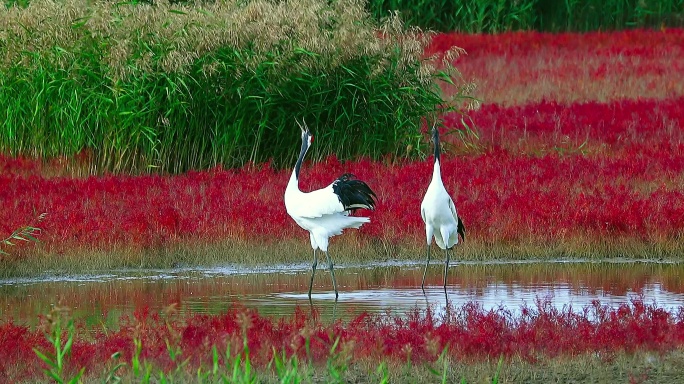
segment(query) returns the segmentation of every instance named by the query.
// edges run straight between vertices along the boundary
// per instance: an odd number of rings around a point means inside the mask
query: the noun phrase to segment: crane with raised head
[[[285,191],[284,199],[287,212],[298,225],[309,232],[311,245],[313,249],[313,263],[308,295],[310,301],[314,277],[318,261],[317,249],[325,253],[331,275],[336,301],[338,297],[338,291],[331,258],[328,252],[328,246],[330,237],[341,234],[344,229],[351,228],[358,228],[371,220],[367,217],[358,217],[349,215],[358,208],[374,210],[376,195],[365,182],[356,179],[352,174],[345,173],[325,188],[303,193],[299,188],[299,179],[301,166],[304,158],[313,141],[313,136],[303,120],[301,124],[297,121],[301,131],[301,147],[299,156]]]

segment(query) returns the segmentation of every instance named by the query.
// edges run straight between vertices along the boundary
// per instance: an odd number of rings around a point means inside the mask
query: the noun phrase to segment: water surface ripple
[[[335,304],[329,273],[323,264],[317,272],[311,301],[324,318],[349,319],[363,312],[402,315],[429,307],[438,314],[444,311],[447,301],[456,308],[472,302],[488,310],[507,310],[516,316],[522,306],[535,307],[539,301],[556,308],[580,311],[597,300],[603,305],[615,307],[638,299],[676,313],[684,304],[684,264],[618,260],[606,262],[591,261],[454,263],[449,272],[449,282],[446,295],[442,286],[442,265],[435,263],[429,267],[425,295],[421,289],[422,263],[387,262],[370,265],[335,266],[341,296]],[[293,313],[296,307],[309,307],[307,292],[311,266],[299,264],[252,269],[236,266],[224,266],[212,268],[182,268],[170,270],[124,270],[77,276],[46,275],[39,277],[0,280],[0,319],[35,323],[38,314],[46,314],[57,301],[73,309],[73,315],[91,320],[94,324],[116,320],[123,314],[130,314],[137,308],[148,307],[153,310],[160,310],[173,303],[180,303],[181,313],[219,313],[234,305],[256,308],[264,315],[279,316]]]

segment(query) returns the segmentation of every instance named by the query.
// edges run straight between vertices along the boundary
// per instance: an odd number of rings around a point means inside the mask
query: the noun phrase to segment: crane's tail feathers
[[[339,177],[333,184],[333,192],[337,195],[345,210],[349,210],[352,211],[356,209],[363,208],[373,210],[376,203],[374,199],[378,197],[375,194],[365,182],[355,179],[352,174],[347,173]]]
[[[458,219],[457,229],[457,233],[461,235],[461,237],[465,242],[465,227],[460,217]]]
[[[364,224],[370,222],[369,217],[362,217],[338,215],[330,215],[328,216],[323,216],[318,222],[320,225],[319,231],[315,231],[314,236],[318,236],[316,242],[323,250],[327,249],[327,238],[331,236],[341,235],[344,229],[359,229]],[[325,249],[321,246],[324,244],[326,245]]]
[[[347,228],[351,228],[358,229],[364,224],[370,222],[370,218],[366,217],[349,217],[349,219],[355,219],[352,221],[350,220],[347,225]]]

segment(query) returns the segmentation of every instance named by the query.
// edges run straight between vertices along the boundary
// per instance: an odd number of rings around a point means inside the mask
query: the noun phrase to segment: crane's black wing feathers
[[[457,233],[461,235],[461,237],[465,242],[465,227],[460,217],[458,219],[457,229]]]
[[[355,179],[354,175],[347,173],[339,177],[332,185],[333,191],[338,197],[345,210],[354,212],[353,211],[360,208],[371,209],[371,210],[375,208],[375,201],[376,195],[365,182]]]

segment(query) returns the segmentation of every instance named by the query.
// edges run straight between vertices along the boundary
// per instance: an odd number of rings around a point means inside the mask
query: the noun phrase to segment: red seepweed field
[[[681,260],[684,222],[684,87],[684,33],[683,29],[575,34],[509,33],[497,35],[437,34],[430,49],[437,52],[455,44],[468,51],[455,64],[466,79],[476,82],[481,108],[469,112],[467,121],[475,134],[463,137],[453,130],[462,128],[461,115],[444,115],[442,176],[466,225],[466,241],[454,254],[462,259],[589,258],[624,257]],[[143,343],[138,356],[168,374],[181,364],[168,351],[178,346],[187,362],[182,372],[211,371],[213,345],[222,357],[228,344],[233,357],[245,351],[244,336],[253,365],[263,367],[273,360],[273,349],[322,366],[333,357],[347,364],[387,361],[439,364],[442,350],[451,362],[496,360],[533,362],[598,355],[603,363],[622,353],[652,352],[661,356],[681,352],[684,336],[683,315],[637,301],[614,309],[597,304],[577,312],[553,310],[541,303],[516,317],[504,311],[485,311],[476,304],[451,309],[448,319],[440,319],[427,312],[399,317],[363,315],[351,321],[325,324],[304,308],[291,318],[275,320],[240,307],[221,315],[178,317],[149,313],[142,307],[116,330],[87,331],[78,323],[68,369],[84,368],[96,378],[116,365],[110,357],[117,350],[128,365],[119,369],[131,375],[136,339]],[[13,273],[24,274],[31,268],[59,265],[59,261],[118,255],[120,266],[139,265],[144,257],[160,253],[150,264],[175,265],[173,252],[159,253],[158,249],[221,249],[211,262],[244,262],[243,250],[263,248],[279,250],[265,262],[309,261],[308,237],[286,214],[282,197],[291,169],[277,170],[263,163],[236,170],[214,169],[177,175],[87,176],[88,155],[79,158],[39,161],[0,155],[0,234],[7,234],[21,225],[32,224],[41,228],[39,245],[19,243],[3,261]],[[367,182],[378,195],[378,209],[370,213],[371,223],[333,240],[336,260],[423,259],[424,235],[419,206],[433,170],[429,155],[425,160],[340,162],[333,158],[303,165],[301,190],[320,188],[348,170]],[[20,382],[39,377],[42,363],[31,349],[50,350],[42,332],[52,327],[47,319],[42,329],[33,329],[4,318],[0,336],[0,357],[0,374]],[[82,261],[87,265],[116,265],[117,261]],[[48,215],[39,224],[34,221],[44,211]],[[220,357],[221,365],[234,361]],[[220,260],[229,253],[233,260]]]
[[[677,255],[684,221],[684,149],[681,128],[684,117],[684,98],[661,100],[625,100],[606,103],[589,102],[567,105],[545,102],[509,107],[488,104],[470,115],[478,128],[479,140],[469,139],[468,146],[446,134],[446,148],[452,152],[443,162],[443,177],[466,223],[468,244],[462,252],[467,259],[489,255],[488,246],[533,245],[545,251],[557,249],[556,255],[586,255],[586,244],[602,244],[606,252],[625,256],[656,257]],[[3,207],[0,217],[3,234],[24,223],[32,223],[39,212],[49,213],[41,224],[41,252],[63,253],[73,249],[145,249],[186,242],[210,243],[231,240],[258,244],[305,238],[304,234],[285,213],[282,197],[291,170],[273,170],[267,163],[239,170],[217,169],[174,176],[107,176],[78,178],[47,174],[60,172],[55,165],[2,157],[0,161]],[[371,214],[372,222],[353,235],[361,242],[381,241],[403,247],[421,247],[424,235],[418,207],[431,174],[431,161],[414,161],[389,164],[364,160],[341,163],[332,158],[322,163],[304,165],[301,189],[314,189],[328,184],[337,175],[349,170],[369,183],[378,195],[378,209]],[[456,116],[445,116],[445,123],[457,125]],[[30,251],[17,248],[17,255],[35,252],[32,245]]]
[[[145,361],[161,372],[180,372],[187,378],[204,371],[208,379],[217,379],[219,375],[211,375],[213,363],[231,369],[236,356],[248,357],[255,368],[272,367],[274,355],[298,360],[304,365],[324,365],[332,360],[341,366],[385,362],[392,364],[440,365],[445,359],[453,361],[474,361],[499,358],[520,360],[531,363],[550,358],[568,358],[594,353],[603,361],[610,362],[622,353],[645,351],[662,355],[682,347],[684,343],[684,313],[671,313],[639,301],[613,308],[598,303],[578,311],[571,308],[558,310],[541,301],[534,306],[525,306],[517,317],[504,309],[486,311],[475,303],[458,308],[451,307],[441,317],[429,311],[410,313],[402,317],[361,315],[347,322],[323,323],[315,310],[300,309],[291,317],[275,321],[271,318],[260,316],[257,311],[236,307],[221,315],[198,315],[182,318],[175,317],[173,307],[161,314],[149,312],[148,308],[140,308],[132,316],[123,318],[118,330],[88,330],[77,328],[70,356],[65,360],[66,373],[71,376],[84,366],[92,377],[97,377],[109,371],[120,362]],[[15,381],[31,380],[42,367],[33,350],[49,351],[54,347],[43,337],[43,332],[52,333],[59,318],[64,328],[64,316],[59,307],[42,320],[38,331],[8,321],[0,327],[1,355],[0,374]],[[218,350],[219,356],[212,359],[214,349]],[[124,366],[119,374],[133,368]]]

